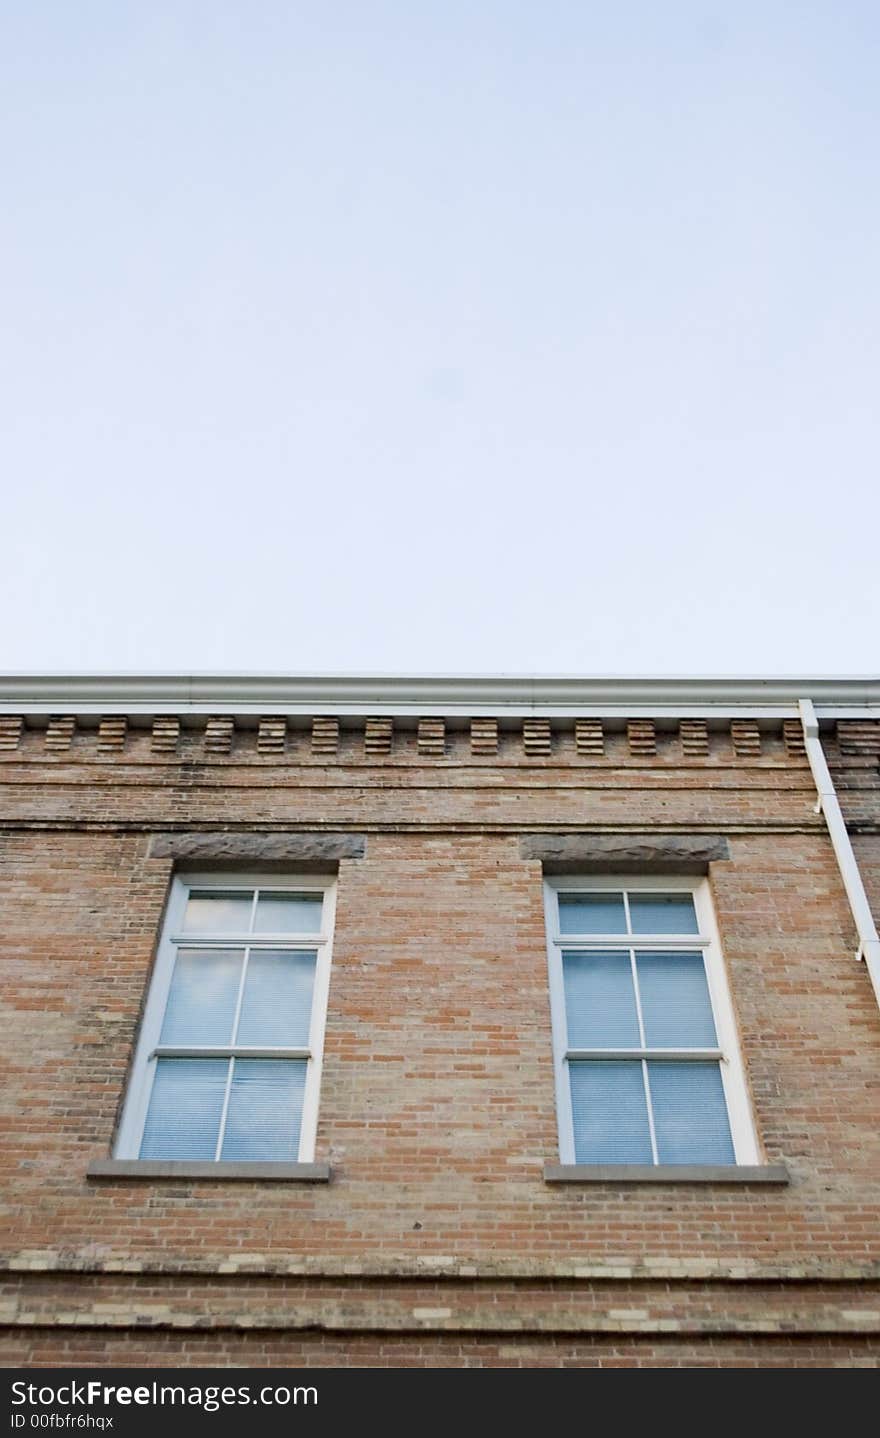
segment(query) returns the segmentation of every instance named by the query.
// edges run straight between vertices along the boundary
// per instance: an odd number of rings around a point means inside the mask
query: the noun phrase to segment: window
[[[125,1159],[237,1162],[311,1162],[314,1151],[336,885],[329,880],[292,881],[249,876],[241,879],[200,875],[174,879],[115,1156]]]
[[[547,881],[545,892],[561,1162],[580,1165],[751,1165],[759,1160],[707,881],[560,880]]]

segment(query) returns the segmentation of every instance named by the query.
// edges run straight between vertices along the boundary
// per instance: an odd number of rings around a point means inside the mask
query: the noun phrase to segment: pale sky
[[[875,0],[530,0],[39,0],[0,0],[0,414],[3,538],[0,670],[330,672],[877,673],[880,664],[880,9]]]

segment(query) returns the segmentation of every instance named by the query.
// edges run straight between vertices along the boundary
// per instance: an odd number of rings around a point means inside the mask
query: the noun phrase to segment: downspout
[[[805,741],[806,752],[818,793],[817,811],[824,815],[858,935],[859,947],[856,958],[865,960],[877,1000],[880,1006],[880,940],[819,736],[819,728],[812,700],[802,698],[798,703]]]

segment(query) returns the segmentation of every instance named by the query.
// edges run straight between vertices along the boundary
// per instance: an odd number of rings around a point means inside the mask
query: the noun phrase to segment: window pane
[[[230,932],[239,933],[249,932],[253,891],[203,892],[193,890],[190,894],[185,913],[183,928],[185,932],[200,932],[208,934],[217,934]]]
[[[307,1061],[236,1059],[221,1156],[225,1160],[258,1160],[297,1161],[303,1098]]]
[[[262,1045],[303,1047],[308,1044],[314,976],[317,951],[300,952],[250,949],[241,1011],[236,1040],[237,1045]]]
[[[717,1040],[702,953],[640,952],[636,954],[637,972],[647,1047],[717,1047]]]
[[[626,933],[625,913],[622,893],[583,893],[579,894],[559,894],[560,934],[621,934]]]
[[[228,1060],[159,1059],[140,1151],[141,1159],[170,1159],[214,1160],[228,1073]]]
[[[258,897],[256,914],[255,931],[266,933],[287,933],[320,934],[323,902],[321,895],[265,893],[261,892]]]
[[[706,1063],[649,1062],[648,1067],[659,1162],[670,1164],[734,1164],[735,1160],[719,1065]]]
[[[567,951],[562,954],[568,1039],[570,1048],[637,1048],[641,1046],[629,951],[619,952],[610,951],[581,953]]]
[[[644,894],[630,893],[629,901],[632,931],[637,934],[694,934],[699,933],[692,896],[688,894]]]
[[[197,1045],[225,1045],[230,1043],[244,954],[244,950],[198,949],[182,949],[178,951],[160,1038],[160,1044]]]
[[[571,1094],[576,1162],[588,1164],[651,1164],[653,1160],[641,1061],[570,1063]]]

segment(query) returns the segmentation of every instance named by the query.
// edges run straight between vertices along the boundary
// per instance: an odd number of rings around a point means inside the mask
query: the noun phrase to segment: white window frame
[[[708,880],[701,877],[596,875],[546,877],[544,895],[560,1163],[576,1165],[569,1071],[569,1059],[608,1058],[716,1058],[719,1064],[736,1166],[760,1165],[764,1161],[759,1147],[731,997]],[[718,1042],[718,1050],[694,1049],[573,1050],[568,1045],[562,950],[584,951],[601,949],[702,951]],[[560,893],[628,893],[689,894],[693,899],[699,933],[683,935],[667,934],[561,935],[558,898]],[[654,1166],[659,1166],[652,1120],[650,1124]]]
[[[141,1143],[159,1057],[232,1057],[307,1059],[297,1162],[314,1162],[336,903],[336,878],[292,873],[211,872],[182,872],[173,878],[114,1152],[115,1159],[139,1160]],[[283,948],[317,953],[308,1040],[306,1047],[161,1046],[160,1038],[178,947],[241,948]],[[188,898],[192,891],[252,891],[270,892],[306,894],[322,898],[322,930],[320,935],[288,933],[184,933],[183,922]],[[217,1163],[226,1112],[225,1107],[218,1137]]]

